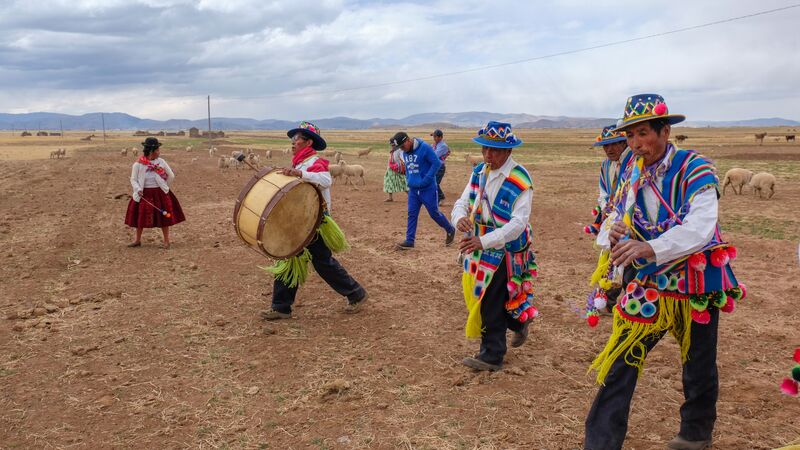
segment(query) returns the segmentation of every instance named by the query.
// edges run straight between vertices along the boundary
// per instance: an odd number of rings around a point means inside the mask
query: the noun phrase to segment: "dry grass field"
[[[487,449],[580,449],[584,419],[596,389],[587,366],[603,345],[611,325],[607,318],[592,330],[578,314],[596,258],[591,239],[581,232],[594,205],[601,150],[589,148],[596,130],[517,130],[526,143],[513,156],[528,167],[534,179],[533,229],[541,274],[536,284],[540,314],[524,347],[510,350],[503,372],[477,374],[459,365],[461,358],[476,351],[478,343],[463,339],[465,316],[455,249],[443,247],[444,233],[422,212],[416,249],[399,253],[393,246],[405,232],[405,195],[397,195],[394,203],[383,203],[382,183],[391,131],[323,132],[330,146],[367,169],[366,186],[333,185],[333,213],[353,247],[338,259],[372,293],[368,307],[356,315],[342,314],[345,303],[314,274],[300,291],[294,319],[265,324],[257,312],[268,306],[272,280],[256,267],[269,262],[244,246],[234,234],[231,217],[236,195],[253,173],[248,170],[220,170],[201,139],[167,138],[161,154],[177,173],[174,189],[188,220],[172,229],[172,249],[159,250],[160,232],[146,229],[143,248],[127,248],[133,233],[123,224],[133,157],[119,152],[142,141],[123,131],[81,143],[84,132],[45,138],[0,135],[0,449],[44,448]],[[690,138],[681,146],[698,150],[715,160],[721,173],[733,166],[774,173],[779,181],[772,200],[730,194],[721,199],[720,214],[726,238],[740,249],[734,267],[750,296],[721,320],[719,356],[721,387],[714,449],[769,449],[800,438],[800,400],[781,395],[777,385],[790,372],[792,351],[800,344],[800,283],[797,249],[800,233],[800,144],[774,141],[788,130],[773,128],[762,146],[755,143],[752,129],[675,129]],[[676,433],[682,396],[679,350],[670,336],[650,354],[633,403],[626,449],[660,449]],[[444,130],[453,152],[444,181],[447,214],[468,179],[464,153],[480,153],[469,139],[475,130]],[[234,132],[213,144],[225,155],[234,149],[281,150],[289,146],[284,132]],[[66,159],[48,160],[50,150],[67,147]],[[274,165],[288,165],[289,157],[275,150]],[[372,154],[359,158],[355,152],[372,146]],[[429,129],[410,133],[428,139]]]

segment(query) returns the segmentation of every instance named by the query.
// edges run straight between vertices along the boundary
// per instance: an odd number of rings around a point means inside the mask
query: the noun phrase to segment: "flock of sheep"
[[[767,199],[771,198],[775,192],[775,188],[776,180],[775,176],[767,172],[763,172],[755,174],[750,170],[739,168],[732,168],[726,172],[723,182],[723,196],[729,184],[737,195],[741,195],[744,185],[753,188],[753,195],[758,194],[759,198],[763,198],[761,193],[768,194]]]
[[[58,148],[57,150],[51,151],[49,155],[50,159],[59,159],[66,156],[66,149],[64,148]]]

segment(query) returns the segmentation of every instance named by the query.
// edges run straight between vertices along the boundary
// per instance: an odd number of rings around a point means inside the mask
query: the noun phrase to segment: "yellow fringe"
[[[591,276],[589,284],[590,286],[594,286],[600,282],[607,274],[610,261],[610,250],[602,250],[598,259],[597,267],[596,268]]]
[[[612,333],[604,349],[593,361],[589,370],[597,370],[597,383],[603,385],[612,365],[618,358],[623,357],[627,364],[637,368],[640,375],[643,370],[645,357],[645,346],[643,342],[646,338],[659,336],[669,330],[679,343],[681,348],[681,359],[684,364],[687,359],[691,335],[691,306],[688,300],[678,300],[662,296],[659,300],[659,308],[657,320],[653,323],[648,324],[630,321],[621,316],[618,311],[614,308],[613,328]]]
[[[474,281],[472,276],[467,272],[463,272],[462,277],[462,288],[466,306],[469,312],[465,328],[465,333],[467,338],[480,338],[482,333],[482,321],[480,311],[480,299],[475,297],[473,294],[474,290]]]

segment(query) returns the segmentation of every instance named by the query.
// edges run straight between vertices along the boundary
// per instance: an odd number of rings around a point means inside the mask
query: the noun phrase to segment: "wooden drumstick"
[[[239,152],[235,158],[236,160],[240,162],[244,162],[246,164],[252,169],[257,172],[258,172],[258,168],[254,166],[248,161],[247,161],[245,153]]]

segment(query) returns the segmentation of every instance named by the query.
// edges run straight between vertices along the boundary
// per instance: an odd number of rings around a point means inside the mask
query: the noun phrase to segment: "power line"
[[[257,96],[237,97],[224,97],[222,101],[231,100],[245,100],[278,98],[294,96],[306,96],[334,94],[410,83],[453,76],[521,64],[568,55],[580,53],[661,37],[714,26],[788,10],[800,7],[800,3],[782,7],[724,19],[642,36],[559,52],[500,63],[453,71],[406,79],[353,87],[309,92],[292,92]]]

